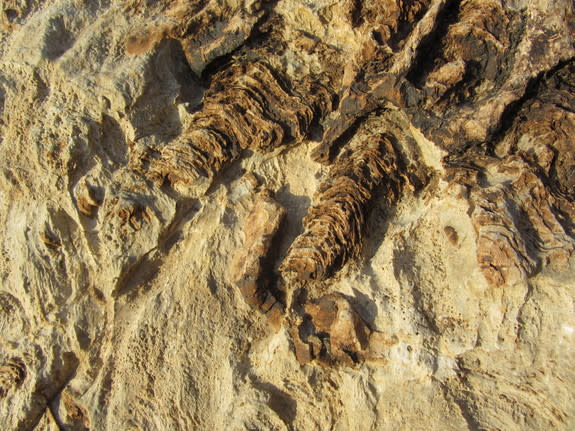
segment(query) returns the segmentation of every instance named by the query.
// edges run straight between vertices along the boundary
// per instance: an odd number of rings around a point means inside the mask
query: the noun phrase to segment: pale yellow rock
[[[348,20],[359,2],[280,0],[276,2],[228,0],[188,1],[3,0],[0,4],[0,303],[0,423],[5,430],[176,430],[506,430],[575,429],[575,341],[573,228],[567,212],[556,215],[560,199],[547,189],[536,168],[507,154],[517,142],[506,142],[496,150],[503,161],[476,158],[477,166],[454,172],[458,160],[445,162],[448,152],[423,133],[398,106],[381,105],[368,133],[391,133],[401,138],[401,155],[414,186],[403,190],[392,209],[376,198],[369,212],[360,252],[331,278],[304,291],[284,283],[276,268],[299,233],[315,192],[331,169],[311,159],[319,131],[306,131],[304,138],[269,152],[247,149],[196,196],[146,178],[145,155],[177,141],[199,109],[205,83],[194,75],[214,66],[225,68],[228,60],[249,61],[252,54],[299,83],[332,67],[327,84],[336,93],[355,79],[366,51],[389,53],[392,73],[406,74],[421,39],[434,30],[434,20],[446,1],[429,1],[429,11],[403,45],[384,41],[379,52],[367,18],[356,27]],[[525,18],[525,36],[517,41],[517,61],[509,63],[509,77],[498,97],[480,102],[459,122],[445,124],[446,133],[462,130],[482,141],[487,135],[485,125],[497,119],[530,79],[573,57],[573,6],[567,1],[490,1]],[[245,179],[247,170],[275,194],[275,216],[286,213],[280,229],[260,247],[279,256],[269,269],[279,290],[286,292],[286,317],[277,328],[246,303],[230,272],[236,255],[248,241],[244,226],[257,183]],[[351,334],[351,317],[337,324],[336,351],[342,358],[349,346],[361,351],[366,360],[325,367],[317,361],[297,361],[292,331],[305,330],[303,306],[330,293],[345,297],[345,315],[361,318],[360,334]],[[440,92],[462,78],[462,63],[456,57],[431,76],[428,86]],[[534,157],[546,175],[553,172],[551,149],[525,135],[518,150],[538,149]],[[495,269],[488,266],[489,242],[504,235],[522,256],[503,255]],[[493,205],[500,217],[481,222],[481,204],[499,197],[513,197]],[[193,33],[198,63],[191,67],[182,42]],[[210,13],[219,18],[210,26],[176,32],[182,22],[212,22]],[[267,52],[257,44],[267,32],[278,38]],[[147,30],[159,37],[148,42],[129,38]],[[541,54],[531,47],[537,37],[550,44]],[[351,147],[362,144],[362,135],[348,138]],[[516,210],[528,214],[510,221]],[[261,24],[265,33],[250,33]]]

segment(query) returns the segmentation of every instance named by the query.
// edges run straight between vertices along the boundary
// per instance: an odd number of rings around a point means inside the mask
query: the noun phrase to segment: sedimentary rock
[[[296,354],[301,364],[316,359],[326,364],[340,364],[353,365],[362,362],[368,349],[370,330],[345,297],[337,294],[329,294],[304,305],[304,320],[298,329],[292,331],[293,342],[297,345]]]
[[[285,215],[285,209],[274,199],[272,194],[268,189],[258,190],[251,210],[243,223],[243,234],[245,239],[240,250],[236,253],[231,269],[233,282],[239,288],[247,303],[264,311],[277,327],[284,307],[271,290],[269,268],[265,267],[271,263],[270,254],[274,252],[270,249],[274,236],[277,232]]]
[[[575,131],[575,60],[571,60],[561,64],[532,88],[533,97],[517,107],[517,116],[508,120],[508,132],[497,148],[497,155],[504,156],[510,154],[518,154],[530,161],[533,165],[538,166],[544,175],[546,180],[550,182],[554,193],[572,201],[575,197],[575,147],[571,137]]]
[[[0,368],[0,398],[6,397],[9,391],[16,389],[20,386],[26,377],[26,366],[20,358],[12,358],[5,362]]]
[[[525,161],[517,156],[513,156],[489,167],[495,183],[484,188],[478,187],[471,191],[471,200],[473,204],[472,220],[477,231],[478,262],[488,282],[494,286],[516,283],[534,275],[547,265],[551,265],[561,272],[568,269],[569,261],[575,250],[575,242],[561,222],[561,213],[557,211],[558,201],[546,189],[541,179]]]
[[[296,282],[306,283],[311,280],[322,280],[330,276],[352,257],[356,255],[361,245],[369,203],[375,193],[377,187],[382,183],[384,189],[382,198],[392,203],[396,195],[395,190],[400,184],[396,181],[401,175],[401,162],[389,136],[380,134],[369,137],[360,147],[342,155],[335,163],[326,179],[320,186],[314,197],[314,203],[303,220],[304,232],[294,240],[282,265],[281,270],[285,277]]]
[[[387,86],[378,82],[382,74],[393,65],[394,59],[401,50],[410,48],[404,46],[414,28],[427,12],[433,14],[434,10],[429,11],[430,1],[424,0],[406,2],[394,0],[380,2],[347,2],[353,6],[350,15],[352,24],[357,27],[367,36],[364,40],[355,62],[346,63],[346,74],[342,79],[342,87],[340,91],[341,101],[338,108],[338,117],[330,119],[327,123],[326,132],[321,143],[312,151],[312,157],[317,161],[324,163],[329,162],[335,155],[332,149],[334,142],[361,117],[378,107],[378,97],[377,93],[382,91],[381,87]]]
[[[575,280],[574,109],[575,10],[570,0],[313,0],[123,0],[5,0],[0,3],[0,384],[0,423],[7,429],[397,430],[570,430],[575,428],[575,316],[572,303]]]
[[[407,37],[406,43],[387,60],[385,66],[372,69],[373,60],[368,57],[362,73],[358,73],[350,87],[343,92],[338,117],[330,125],[324,146],[328,146],[359,118],[381,105],[390,104],[404,108],[416,126],[422,129],[426,135],[454,153],[463,151],[497,137],[512,111],[543,75],[573,57],[575,51],[566,34],[551,29],[545,37],[543,28],[545,20],[563,22],[571,29],[575,22],[572,7],[556,4],[552,11],[540,12],[523,4],[524,8],[497,1],[468,1],[436,1],[418,23],[423,25]],[[470,110],[468,106],[472,99],[478,108]],[[537,65],[532,67],[535,58]]]
[[[289,140],[301,141],[306,135],[314,117],[314,108],[300,98],[292,94],[288,87],[281,83],[270,66],[261,61],[233,67],[214,78],[214,84],[205,95],[201,111],[194,115],[188,130],[181,138],[161,149],[161,153],[157,158],[152,156],[150,172],[162,178],[167,178],[171,184],[199,185],[199,189],[206,190],[214,178],[224,167],[237,158],[242,150],[251,149],[262,151],[269,151],[278,147]]]
[[[143,26],[132,30],[126,41],[126,52],[131,55],[140,55],[152,50],[158,43],[167,38],[174,38],[180,41],[188,63],[193,72],[200,76],[207,65],[217,58],[229,53],[243,44],[250,35],[255,25],[264,13],[261,2],[249,0],[236,2],[211,2],[201,1],[179,2],[168,2],[160,6],[162,10],[155,19]],[[141,11],[141,6],[137,3],[125,6],[129,14],[136,14]]]

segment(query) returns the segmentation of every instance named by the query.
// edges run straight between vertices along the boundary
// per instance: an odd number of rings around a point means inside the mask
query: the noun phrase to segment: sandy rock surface
[[[571,0],[315,0],[0,0],[0,424],[7,430],[528,430],[575,429],[575,7]]]

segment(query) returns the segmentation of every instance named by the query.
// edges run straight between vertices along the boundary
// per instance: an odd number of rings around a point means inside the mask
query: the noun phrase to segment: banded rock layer
[[[570,0],[313,0],[50,0],[5,0],[0,5],[0,422],[7,430],[84,429],[343,430],[363,429],[496,430],[575,429],[574,199],[573,176],[575,9]]]
[[[234,66],[212,79],[214,84],[204,97],[201,110],[193,116],[188,129],[177,141],[162,148],[159,156],[151,160],[151,174],[168,180],[174,187],[179,184],[197,186],[201,190],[205,191],[219,172],[239,156],[242,150],[251,149],[259,151],[270,151],[291,140],[299,143],[307,135],[315,114],[315,105],[307,103],[297,96],[293,95],[291,90],[276,77],[276,73],[264,61]],[[321,99],[322,94],[318,93],[314,98]]]
[[[359,147],[341,155],[330,171],[328,176],[320,185],[314,197],[314,203],[303,220],[304,231],[292,244],[282,265],[281,271],[288,280],[303,283],[313,280],[323,280],[331,275],[352,257],[357,255],[362,242],[369,204],[377,189],[381,184],[383,191],[380,198],[392,206],[398,195],[402,170],[401,163],[389,136],[378,134],[369,138]]]
[[[8,395],[9,391],[17,389],[22,383],[26,377],[26,366],[20,358],[12,358],[0,367],[0,398],[4,398]]]

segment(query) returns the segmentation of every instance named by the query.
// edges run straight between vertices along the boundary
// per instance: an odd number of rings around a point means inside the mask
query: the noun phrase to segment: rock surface
[[[0,5],[0,423],[10,430],[204,429],[225,430],[567,430],[575,428],[575,46],[575,7],[570,0],[424,0],[413,1],[295,0],[5,0]]]

